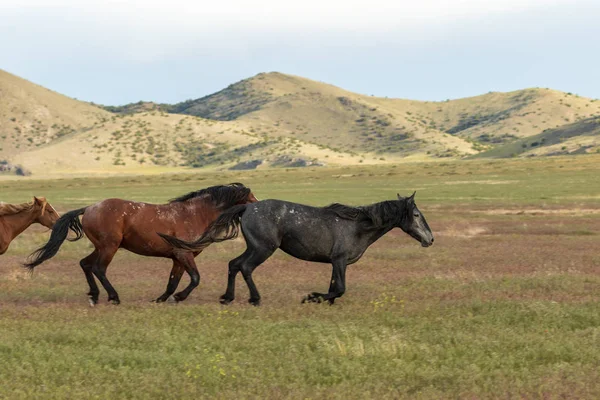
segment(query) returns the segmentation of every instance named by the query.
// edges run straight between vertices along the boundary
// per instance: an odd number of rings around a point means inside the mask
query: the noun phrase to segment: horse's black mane
[[[395,200],[393,201],[385,201],[365,206],[356,207],[348,206],[339,203],[335,203],[322,208],[334,213],[339,217],[343,219],[358,221],[366,228],[379,228],[392,223],[398,222],[400,219],[405,218],[407,209],[404,202]]]
[[[246,198],[251,190],[241,183],[231,183],[226,185],[218,185],[195,191],[186,194],[170,200],[169,203],[183,202],[198,197],[206,195],[210,196],[213,203],[221,209],[228,208],[240,202]]]

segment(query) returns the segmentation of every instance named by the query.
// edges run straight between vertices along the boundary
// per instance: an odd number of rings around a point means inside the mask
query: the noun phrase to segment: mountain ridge
[[[354,93],[329,84],[277,72],[262,73],[232,84],[220,91],[203,97],[174,104],[139,102],[121,106],[100,106],[72,99],[0,70],[0,158],[22,166],[35,174],[66,173],[76,168],[91,173],[112,171],[190,168],[230,168],[238,165],[251,165],[260,168],[281,166],[280,160],[304,160],[291,165],[341,165],[359,163],[371,164],[433,159],[485,156],[536,156],[554,153],[539,150],[554,141],[539,142],[535,152],[494,150],[536,135],[600,116],[600,102],[568,93],[547,89],[532,88],[508,92],[493,92],[461,99],[434,102],[375,97]],[[569,141],[567,148],[582,152],[597,152],[600,147],[600,138],[575,129],[566,136],[548,134],[548,138],[557,136]],[[579,136],[586,136],[583,150],[577,145]]]

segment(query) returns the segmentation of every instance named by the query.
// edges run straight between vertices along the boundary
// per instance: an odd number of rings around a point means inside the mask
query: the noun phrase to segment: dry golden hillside
[[[92,105],[69,98],[1,70],[0,72],[0,160],[18,153],[27,152],[50,143],[61,138],[72,136],[83,129],[91,127],[103,119],[111,118],[111,114]]]
[[[428,102],[381,98],[356,94],[330,85],[299,77],[274,72],[255,76],[232,85],[222,91],[206,97],[172,106],[172,111],[214,119],[251,121],[256,131],[268,134],[302,138],[321,145],[351,152],[369,151],[400,156],[424,154],[434,157],[468,155],[525,137],[600,114],[600,101],[548,89],[528,89],[505,93],[490,93],[475,97],[439,102]]]
[[[207,97],[173,106],[172,111],[201,116],[207,118],[242,121],[250,123],[256,132],[264,135],[297,138],[329,149],[353,153],[370,152],[397,158],[417,155],[430,156],[460,155],[476,153],[472,145],[463,139],[448,135],[411,116],[409,109],[414,102],[401,100],[390,100],[356,94],[330,85],[294,76],[276,73],[258,75],[230,86],[222,91]]]
[[[261,160],[262,167],[272,164],[286,166],[295,159],[336,164],[352,164],[360,162],[361,157],[339,152],[333,152],[299,140],[283,138],[266,138],[250,132],[247,126],[237,121],[225,122],[208,120],[197,117],[156,112],[129,115],[114,116],[86,131],[27,152],[22,152],[12,157],[11,162],[25,166],[35,174],[55,175],[74,174],[86,175],[100,173],[143,172],[171,170],[184,167],[226,168],[250,160]],[[372,157],[371,163],[383,162]]]
[[[547,156],[575,154],[600,153],[600,117],[592,117],[552,129],[548,129],[537,135],[529,136],[495,148],[479,154],[473,157],[480,158],[490,157],[494,158]]]
[[[353,155],[342,152],[335,152],[295,138],[265,137],[257,134],[251,125],[243,121],[233,121],[225,122],[184,115],[169,114],[152,107],[137,107],[145,111],[128,115],[119,115],[108,112],[94,105],[71,99],[0,70],[0,130],[0,162],[5,159],[14,165],[20,165],[37,175],[112,173],[154,171],[186,167],[202,167],[225,168],[247,160],[261,160],[261,166],[294,164],[299,159],[309,164],[315,162],[339,164],[357,163],[363,156]],[[383,162],[372,155],[370,163]]]
[[[18,164],[37,175],[133,173],[189,168],[258,168],[283,166],[368,164],[489,154],[507,154],[507,146],[548,131],[600,116],[600,102],[548,89],[529,89],[506,93],[490,93],[476,97],[440,102],[429,102],[381,98],[353,93],[331,85],[281,73],[264,73],[236,83],[210,96],[173,105],[140,102],[126,106],[102,108],[66,97],[0,70],[0,161],[7,160],[14,165]],[[567,139],[574,146],[584,145],[588,152],[598,147],[600,140],[597,135],[578,136],[584,131],[575,129]],[[540,144],[530,155],[553,154],[553,150],[544,151],[543,147],[554,142],[549,140]]]
[[[423,113],[423,117],[434,121],[435,126],[446,132],[475,140],[483,143],[494,144],[506,142],[513,139],[536,135],[547,129],[552,129],[567,124],[579,121],[600,114],[600,102],[568,93],[547,89],[527,89],[506,93],[489,93],[485,95],[439,103],[427,103]]]

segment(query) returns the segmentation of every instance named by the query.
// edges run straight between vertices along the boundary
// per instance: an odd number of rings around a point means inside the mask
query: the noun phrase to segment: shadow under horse
[[[99,291],[94,276],[98,279],[108,294],[108,300],[114,304],[120,304],[119,295],[106,277],[106,270],[118,249],[123,248],[139,255],[168,258],[174,260],[166,291],[154,301],[165,302],[176,290],[184,271],[189,274],[191,281],[187,287],[173,296],[175,301],[184,301],[201,280],[194,258],[203,250],[189,251],[175,250],[156,235],[157,231],[169,232],[169,234],[192,239],[202,232],[224,211],[235,205],[243,205],[256,202],[256,198],[249,188],[240,183],[232,183],[227,185],[214,186],[189,193],[173,199],[169,203],[160,205],[117,199],[107,199],[90,206],[68,212],[58,219],[48,242],[29,256],[29,262],[24,265],[31,270],[56,254],[67,237],[70,229],[77,235],[69,241],[80,240],[85,234],[95,248],[91,254],[79,261],[90,288],[88,295],[91,306],[98,303]]]
[[[15,238],[33,224],[38,223],[48,228],[52,229],[55,223],[60,216],[51,204],[43,197],[34,197],[32,201],[28,203],[16,204],[0,203],[0,256],[7,251],[10,244]]]
[[[397,200],[381,202],[366,206],[354,207],[336,204],[320,208],[278,200],[266,200],[253,204],[232,207],[217,218],[198,240],[190,242],[165,234],[158,234],[175,248],[193,251],[200,251],[211,243],[232,239],[238,235],[240,227],[248,247],[242,255],[230,261],[227,290],[221,298],[222,303],[227,304],[234,300],[235,279],[238,272],[242,273],[250,292],[249,302],[254,305],[260,305],[260,296],[252,278],[252,272],[279,248],[290,255],[303,260],[332,264],[332,275],[328,293],[313,292],[304,298],[303,302],[321,302],[325,300],[333,304],[336,298],[341,297],[346,289],[345,267],[358,261],[369,246],[393,228],[400,228],[420,243],[424,248],[433,245],[434,238],[425,218],[415,205],[414,195],[405,198],[398,195]]]

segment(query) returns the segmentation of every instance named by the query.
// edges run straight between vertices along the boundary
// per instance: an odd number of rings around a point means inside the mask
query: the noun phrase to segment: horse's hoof
[[[322,296],[319,294],[315,293],[311,293],[303,298],[302,302],[303,304],[308,302],[317,303],[321,303],[323,300]]]
[[[110,299],[109,302],[110,303],[114,305],[118,305],[120,304],[120,300],[118,299]]]
[[[93,298],[95,297],[89,296],[88,295],[88,300],[90,307],[95,307],[95,306],[97,303],[97,299]]]
[[[229,305],[234,300],[232,299],[226,298],[222,296],[219,300],[220,304],[225,305]]]
[[[188,297],[181,297],[180,295],[176,294],[171,296],[167,299],[168,302],[173,303],[178,303],[183,301]]]
[[[166,302],[173,304],[175,304],[179,302],[179,300],[178,300],[172,295],[167,298]]]
[[[251,305],[256,306],[260,306],[261,300],[259,299],[249,299],[248,301]]]

